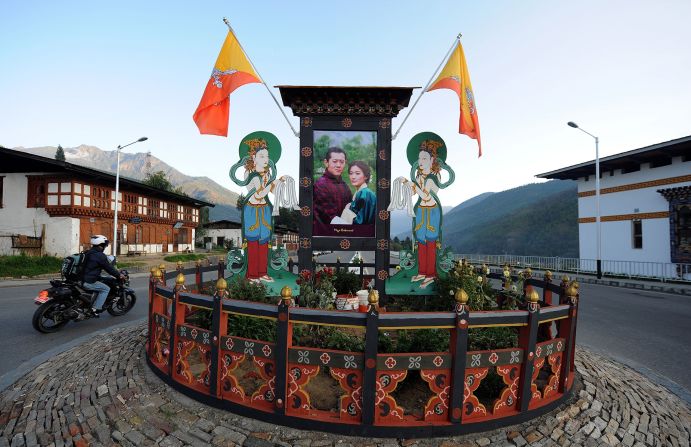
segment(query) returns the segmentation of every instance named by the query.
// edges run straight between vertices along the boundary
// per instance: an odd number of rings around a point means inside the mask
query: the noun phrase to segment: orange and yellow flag
[[[439,75],[427,90],[428,91],[442,88],[446,88],[455,91],[459,97],[460,103],[459,132],[477,140],[480,157],[482,154],[480,132],[477,110],[471,82],[463,49],[459,39],[456,47]]]
[[[215,64],[203,95],[195,112],[193,118],[201,134],[207,134],[223,136],[227,136],[228,130],[229,108],[229,95],[236,89],[245,84],[263,82],[253,68],[233,32],[229,30]]]

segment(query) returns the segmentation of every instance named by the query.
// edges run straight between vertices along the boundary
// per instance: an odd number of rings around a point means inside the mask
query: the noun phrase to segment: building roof
[[[117,176],[107,172],[67,162],[10,149],[0,146],[0,173],[21,173],[26,172],[73,173],[81,178],[96,180],[114,184]],[[172,200],[181,203],[199,207],[206,206],[214,207],[214,204],[191,197],[153,187],[141,182],[120,175],[120,187],[143,191],[154,197]]]
[[[681,156],[691,159],[691,135],[680,138],[605,157],[600,158],[600,171],[603,172],[621,169],[625,171],[638,169],[642,163],[651,163],[653,167],[670,164],[672,157]],[[595,159],[583,163],[536,175],[537,178],[556,179],[569,179],[573,180],[595,174]]]

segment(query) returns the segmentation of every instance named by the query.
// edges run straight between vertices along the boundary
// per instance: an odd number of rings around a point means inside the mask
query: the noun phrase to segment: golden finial
[[[160,269],[158,270],[165,271],[166,269],[166,265],[163,263],[161,263],[158,268]]]
[[[531,288],[530,291],[527,292],[526,297],[529,302],[533,303],[537,303],[539,300],[539,295],[537,291]]]
[[[292,295],[292,289],[288,286],[284,286],[281,290],[280,295],[281,293],[281,298],[283,301],[285,305],[290,305],[291,302],[293,298]]]
[[[180,286],[184,285],[185,281],[185,277],[184,274],[180,273],[179,273],[176,278],[176,285]]]
[[[378,290],[372,289],[369,292],[368,297],[368,301],[370,305],[374,305],[378,304],[379,298]]]
[[[485,264],[483,262],[482,267],[482,271],[484,275],[488,275],[489,273],[489,267]]]
[[[226,290],[227,288],[227,283],[225,279],[223,278],[219,278],[216,283],[216,289],[222,291]]]
[[[461,288],[456,291],[455,296],[454,296],[457,303],[464,305],[467,303],[469,297],[465,290]]]
[[[532,269],[529,267],[525,269],[524,272],[526,278],[530,278],[532,275]]]
[[[151,266],[150,272],[152,276],[155,276],[155,272],[157,269],[154,265],[152,268]]]
[[[152,269],[152,273],[154,277],[155,278],[160,279],[162,276],[162,271],[159,269],[155,267]]]
[[[561,279],[563,283],[568,283],[570,280],[569,276],[567,275],[563,275]]]
[[[177,267],[178,269],[182,269],[183,265],[183,263],[180,259],[178,262],[177,260]]]
[[[566,289],[566,295],[570,297],[575,297],[578,295],[579,291],[579,285],[577,281],[571,281],[568,285]]]
[[[195,265],[198,267],[202,266],[201,265],[201,261],[202,260],[198,259],[195,261]]]
[[[550,270],[546,270],[544,275],[544,279],[550,281],[552,280],[552,276],[553,276],[552,272]]]

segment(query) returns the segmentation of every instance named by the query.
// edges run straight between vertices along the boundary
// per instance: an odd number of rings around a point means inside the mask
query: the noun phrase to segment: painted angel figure
[[[454,181],[455,173],[445,162],[446,156],[446,147],[444,141],[436,134],[429,132],[423,132],[412,138],[408,146],[407,154],[411,165],[410,180],[403,177],[396,178],[392,188],[392,200],[388,210],[407,208],[409,214],[412,218],[412,230],[417,250],[417,274],[411,277],[411,282],[420,282],[419,287],[424,289],[435,281],[437,274],[437,249],[441,247],[442,231],[442,212],[441,203],[437,195],[438,191],[448,186]],[[445,182],[441,182],[441,170],[446,170],[450,178]],[[413,194],[419,196],[417,201],[413,206],[412,201]]]
[[[277,177],[276,163],[282,154],[279,140],[271,133],[261,131],[250,134],[242,139],[239,150],[241,159],[230,168],[230,177],[237,185],[247,187],[247,193],[242,206],[242,237],[246,244],[246,277],[252,281],[274,282],[273,278],[268,275],[269,255],[269,246],[273,236],[273,216],[278,215],[278,207],[288,207],[298,209],[293,178],[289,176]],[[242,181],[236,177],[236,171],[244,166],[244,175]],[[269,193],[273,193],[277,202],[275,209],[269,198]]]

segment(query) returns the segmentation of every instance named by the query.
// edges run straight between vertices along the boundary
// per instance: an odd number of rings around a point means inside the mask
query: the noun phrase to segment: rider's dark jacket
[[[103,252],[93,246],[91,249],[86,252],[84,261],[83,278],[83,282],[88,283],[92,283],[99,281],[102,268],[110,274],[115,277],[119,277],[120,273],[109,263],[107,257]]]

